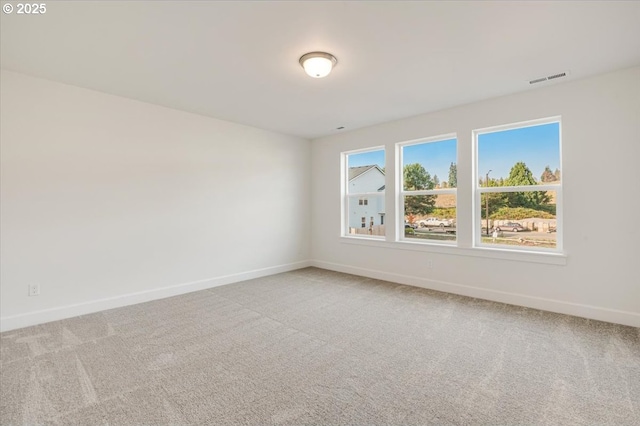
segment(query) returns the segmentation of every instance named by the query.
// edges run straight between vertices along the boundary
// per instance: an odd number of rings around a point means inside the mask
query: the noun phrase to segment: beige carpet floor
[[[387,425],[402,424],[473,425],[640,425],[640,329],[532,310],[312,268],[306,269],[13,331],[1,333],[0,424],[28,424],[135,425],[146,424],[250,424]]]

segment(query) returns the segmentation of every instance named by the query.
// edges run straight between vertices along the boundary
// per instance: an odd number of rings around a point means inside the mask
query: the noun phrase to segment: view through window
[[[400,144],[401,181],[402,217],[404,221],[404,238],[416,241],[456,241],[456,218],[457,158],[457,142],[455,137],[447,137],[402,144]]]
[[[475,219],[477,224],[476,245],[483,246],[513,246],[552,250],[558,250],[560,246],[560,237],[558,219],[559,202],[561,195],[560,122],[556,119],[527,125],[513,126],[505,126],[476,132],[477,156],[476,208]]]
[[[473,247],[491,247],[524,251],[562,251],[562,221],[561,125],[559,116],[545,119],[481,129],[473,131],[473,180],[466,182],[458,182],[458,137],[453,134],[395,144],[395,149],[392,154],[396,172],[392,180],[395,201],[394,211],[397,215],[398,240],[434,244],[457,244],[459,231],[458,218],[473,218]],[[383,147],[342,153],[343,165],[343,235],[386,240],[385,225],[386,208],[385,203],[385,151]],[[472,189],[473,199],[458,205],[458,188]]]
[[[384,238],[385,234],[384,218],[385,214],[385,149],[372,149],[372,150],[349,153],[345,155],[346,171],[346,184],[345,217],[346,227],[344,231],[346,235],[365,236],[376,238]]]

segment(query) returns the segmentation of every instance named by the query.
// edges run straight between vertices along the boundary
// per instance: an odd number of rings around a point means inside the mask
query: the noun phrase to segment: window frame
[[[530,252],[558,254],[563,254],[563,232],[562,219],[563,203],[562,198],[563,179],[557,184],[492,187],[482,187],[478,180],[479,164],[479,135],[556,123],[558,124],[559,162],[559,168],[562,174],[563,167],[562,156],[562,123],[561,116],[553,116],[551,117],[543,118],[476,129],[472,131],[472,146],[473,150],[472,167],[472,191],[473,195],[472,212],[472,248],[477,249],[523,253]],[[487,193],[532,192],[538,191],[554,191],[556,195],[556,248],[550,248],[532,247],[482,243],[482,194]]]
[[[559,168],[563,172],[562,149],[562,115],[465,130],[464,136],[459,136],[461,132],[448,132],[438,136],[408,140],[401,142],[387,142],[380,145],[340,152],[340,227],[339,236],[342,243],[350,245],[380,249],[404,250],[428,254],[433,253],[459,256],[555,265],[566,265],[568,257],[563,244],[563,198],[564,172],[559,184],[541,185],[523,190],[522,187],[487,187],[486,192],[499,192],[507,189],[522,192],[538,190],[550,190],[556,192],[556,231],[557,243],[554,249],[545,249],[534,247],[488,244],[478,245],[482,224],[475,218],[482,213],[478,209],[481,199],[481,193],[485,192],[478,184],[478,138],[480,134],[557,122],[559,126]],[[440,241],[420,241],[404,238],[404,197],[401,189],[402,181],[399,177],[402,167],[402,159],[401,146],[448,139],[456,138],[457,189],[455,187],[456,201],[456,223],[457,227],[456,240],[444,244]],[[384,152],[385,182],[385,188],[391,188],[392,192],[370,193],[377,196],[382,195],[385,201],[385,213],[383,217],[385,225],[385,236],[376,236],[348,233],[349,220],[348,213],[348,155],[380,150]],[[465,195],[461,201],[459,194]],[[364,197],[368,194],[357,194]]]
[[[373,192],[366,192],[354,194],[349,194],[349,167],[348,156],[370,152],[379,151],[384,151],[384,165],[383,167],[386,171],[387,159],[387,154],[385,145],[377,146],[341,152],[340,159],[341,167],[341,173],[340,177],[341,185],[341,224],[340,237],[350,239],[364,239],[378,241],[384,241],[389,232],[385,226],[385,235],[349,234],[349,200],[352,198],[360,198],[369,200],[372,197],[382,197],[385,202],[385,212],[386,210],[386,172],[385,175],[385,190]]]
[[[409,146],[431,143],[443,142],[448,140],[455,139],[456,143],[456,168],[458,164],[459,154],[459,146],[457,133],[454,132],[430,137],[417,139],[395,143],[395,154],[396,172],[394,177],[395,183],[395,203],[397,230],[396,229],[397,241],[402,242],[408,242],[423,245],[434,245],[457,246],[459,240],[456,230],[456,237],[454,241],[438,240],[418,240],[414,238],[407,238],[405,235],[405,205],[404,201],[406,196],[434,195],[445,194],[454,194],[456,198],[456,225],[458,222],[458,201],[457,188],[444,188],[428,190],[404,190],[403,157],[403,148]]]

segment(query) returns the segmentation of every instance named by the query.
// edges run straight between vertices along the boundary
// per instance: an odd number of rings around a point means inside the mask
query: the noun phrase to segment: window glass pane
[[[546,248],[557,248],[556,236],[557,222],[556,215],[556,191],[526,191],[522,192],[481,193],[481,215],[482,243],[489,244]],[[538,205],[534,207],[523,207],[523,204],[531,203],[530,199],[535,201]],[[487,209],[489,213],[487,221]]]
[[[439,241],[456,241],[456,194],[439,194],[437,195],[428,195],[404,196],[405,226],[405,237],[413,239]],[[418,206],[428,204],[433,203],[433,204],[428,214],[418,214],[410,213]]]
[[[384,148],[370,151],[351,154],[346,156],[348,170],[347,175],[346,213],[347,228],[345,231],[347,235],[365,235],[381,237],[385,235],[385,227],[384,223],[385,215],[385,153]]]
[[[449,188],[457,188],[456,139],[450,139],[441,141],[429,142],[404,146],[402,149],[403,187],[404,191]]]
[[[359,204],[361,199],[357,196],[353,196],[349,197],[348,210],[348,234],[383,236],[385,235],[384,217],[385,213],[384,192],[380,194],[367,197],[367,205]]]
[[[385,162],[385,154],[384,150],[377,150],[354,154],[347,155],[348,171],[348,194],[353,194],[377,192],[382,192],[385,188],[385,174],[384,170]]]
[[[475,213],[475,219],[480,229],[480,240],[475,242],[482,245],[498,245],[508,248],[524,248],[557,249],[561,247],[561,232],[557,232],[557,201],[561,192],[560,135],[560,123],[556,121],[546,123],[477,134],[477,189],[480,201]],[[553,190],[536,190],[540,185],[553,186]],[[483,192],[488,186],[501,192]],[[519,191],[505,190],[501,187],[518,187]]]
[[[488,133],[478,134],[478,181],[481,187],[490,186],[514,186],[544,184],[559,184],[561,179],[560,162],[560,145],[559,122],[551,123]]]

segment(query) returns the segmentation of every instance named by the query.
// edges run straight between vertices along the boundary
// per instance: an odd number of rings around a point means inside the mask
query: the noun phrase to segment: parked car
[[[407,228],[416,229],[418,225],[407,222],[405,222],[405,226],[404,226],[407,230]]]
[[[452,221],[448,219],[441,219],[433,217],[430,217],[430,218],[419,220],[418,223],[420,227],[449,227],[453,225],[453,221]]]
[[[502,231],[507,231],[516,232],[527,231],[528,229],[524,227],[520,224],[515,222],[508,222],[501,225],[496,225],[495,230],[499,232]]]

